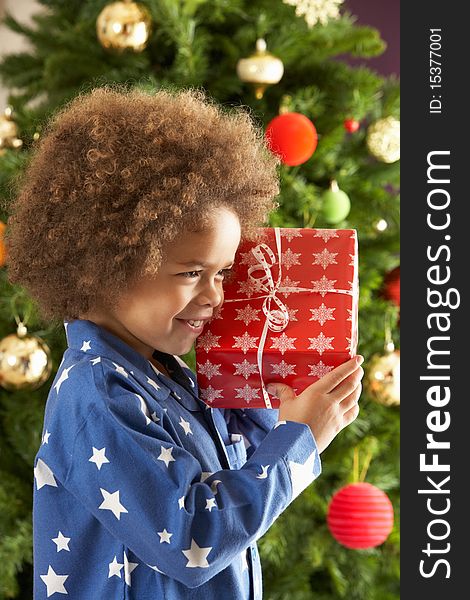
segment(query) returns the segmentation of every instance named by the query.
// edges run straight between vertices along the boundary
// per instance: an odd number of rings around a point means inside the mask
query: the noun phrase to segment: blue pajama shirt
[[[151,362],[119,338],[89,320],[78,319],[64,322],[68,345],[47,398],[41,444],[35,457],[33,504],[34,600],[66,595],[75,600],[258,600],[262,599],[262,572],[256,543],[291,502],[322,472],[314,436],[307,424],[278,420],[278,409],[213,409],[198,398],[198,387],[195,374],[180,357],[155,350],[153,357],[165,365],[172,379],[162,374]]]

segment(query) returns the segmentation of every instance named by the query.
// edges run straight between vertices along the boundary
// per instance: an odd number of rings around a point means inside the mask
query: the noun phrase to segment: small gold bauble
[[[12,117],[12,109],[8,106],[5,110],[3,115],[0,115],[0,149],[9,148],[18,149],[22,146],[23,142],[22,140],[18,138],[18,128]]]
[[[374,355],[369,362],[367,380],[368,388],[371,393],[374,400],[381,404],[388,406],[395,406],[400,404],[400,350],[395,350],[380,354]]]
[[[8,335],[0,341],[0,386],[10,391],[19,390],[34,390],[40,387],[49,377],[52,367],[50,350],[46,343],[38,337],[26,334],[26,329],[20,323],[17,334]]]
[[[371,154],[376,158],[386,163],[392,163],[400,159],[400,121],[391,116],[381,119],[370,125],[367,132],[366,143]]]
[[[259,38],[256,43],[256,51],[248,57],[239,60],[236,68],[237,74],[241,81],[254,85],[256,99],[261,99],[267,86],[278,83],[282,77],[284,72],[284,67],[282,61],[266,50],[266,43],[264,39]]]
[[[130,49],[136,52],[140,52],[144,50],[150,35],[152,19],[147,8],[140,4],[128,1],[116,2],[106,5],[97,18],[96,25],[97,36],[103,48],[119,51]]]

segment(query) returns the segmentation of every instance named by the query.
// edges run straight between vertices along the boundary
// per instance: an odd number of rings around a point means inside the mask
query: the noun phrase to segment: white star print
[[[135,563],[129,562],[126,554],[124,551],[124,567],[125,581],[128,586],[131,586],[131,574],[134,569],[138,566],[138,563]]]
[[[66,575],[59,575],[54,572],[53,568],[49,564],[47,575],[40,575],[41,579],[43,580],[47,587],[47,597],[51,596],[52,594],[57,593],[68,594],[68,593],[64,586],[65,580],[70,576]]]
[[[99,471],[100,469],[101,471],[101,467],[104,463],[108,463],[110,462],[105,455],[105,451],[106,449],[104,446],[103,448],[99,450],[94,447],[92,447],[93,453],[92,457],[90,457],[89,462],[91,462],[95,463]]]
[[[313,451],[304,464],[291,461],[289,461],[289,466],[291,474],[292,490],[292,497],[291,501],[295,499],[315,478],[313,471],[316,453],[316,451]]]
[[[151,423],[151,419],[149,417],[149,410],[147,405],[142,396],[136,393],[135,392],[135,396],[138,398],[140,405],[140,409],[144,415],[145,419],[147,425]]]
[[[157,460],[160,460],[164,462],[167,468],[168,468],[170,462],[175,461],[175,459],[172,455],[173,448],[172,447],[168,448],[164,448],[162,445],[161,449],[161,453]]]
[[[64,368],[57,382],[54,387],[56,390],[58,395],[62,383],[68,379],[68,375],[69,371],[76,365],[72,365],[72,366],[68,368]]]
[[[197,543],[192,538],[190,548],[186,550],[182,550],[182,552],[186,557],[188,559],[188,563],[186,565],[187,568],[196,567],[206,568],[210,566],[207,560],[208,555],[212,549],[212,547],[199,547]]]
[[[91,359],[90,362],[94,365],[95,365],[100,362],[101,362],[101,357],[96,357],[98,358]]]
[[[34,475],[36,479],[37,490],[41,489],[43,486],[48,485],[54,487],[58,487],[56,482],[52,471],[46,463],[39,458],[34,469]]]
[[[210,511],[211,513],[212,508],[216,507],[216,503],[215,498],[209,498],[211,499],[206,499],[206,505],[205,509]]]
[[[157,390],[159,390],[161,389],[159,385],[152,379],[149,377],[147,377],[147,382],[153,387]]]
[[[70,538],[65,537],[59,530],[58,537],[52,539],[53,542],[56,543],[57,547],[57,552],[64,550],[70,551],[68,544],[71,538]]]
[[[161,420],[159,418],[156,414],[156,412],[153,412],[151,415],[153,421],[156,423]]]
[[[185,507],[184,505],[185,497],[186,496],[182,496],[182,497],[178,499],[179,508],[182,509],[186,508]]]
[[[184,430],[186,435],[190,434],[189,433],[193,434],[192,429],[191,431],[190,423],[184,420],[180,414],[180,421],[179,423]]]
[[[147,565],[149,567],[155,571],[161,573],[161,574],[166,575],[166,574],[155,566]]]
[[[124,565],[123,563],[119,563],[117,562],[117,558],[115,555],[114,558],[112,562],[108,564],[109,570],[108,578],[110,578],[113,576],[117,576],[121,579],[121,570]]]
[[[161,532],[157,532],[160,537],[160,543],[165,543],[163,542],[170,544],[170,539],[173,534],[168,532],[167,532],[166,528]]]
[[[121,512],[128,513],[127,509],[120,503],[119,494],[119,490],[113,493],[111,493],[102,488],[99,488],[103,496],[104,500],[98,509],[111,510],[117,519],[120,520],[120,516]]]
[[[52,434],[46,430],[43,436],[42,440],[42,444],[48,444],[49,436]]]
[[[273,429],[275,429],[281,425],[285,425],[286,423],[286,422],[284,419],[283,421],[279,421],[275,424]]]
[[[89,341],[83,341],[83,344],[81,348],[81,351],[86,352],[86,351],[91,349],[90,342],[91,344],[91,340],[87,340]]]
[[[261,465],[262,471],[263,472],[255,477],[259,479],[264,479],[268,477],[268,473],[267,472],[270,466],[271,465]]]
[[[125,369],[121,366],[113,362],[113,364],[116,368],[115,371],[123,375],[127,378],[128,378],[128,374]]]

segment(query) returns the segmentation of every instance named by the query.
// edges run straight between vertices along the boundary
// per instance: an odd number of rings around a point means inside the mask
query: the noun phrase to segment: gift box
[[[231,408],[279,408],[280,400],[267,392],[266,385],[271,382],[282,382],[293,388],[297,395],[328,372],[355,355],[357,346],[358,278],[358,248],[356,230],[292,228],[277,228],[260,228],[257,241],[243,241],[238,248],[232,273],[229,280],[224,283],[224,303],[205,326],[196,343],[196,365],[200,396],[209,406]]]

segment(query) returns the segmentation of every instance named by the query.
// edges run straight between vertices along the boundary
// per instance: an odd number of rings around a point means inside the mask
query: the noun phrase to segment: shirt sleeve
[[[229,433],[233,435],[242,435],[246,449],[247,458],[250,458],[258,446],[278,421],[279,415],[279,409],[255,408],[250,409],[225,409],[225,419]]]
[[[320,474],[321,468],[315,442],[308,425],[289,421],[280,422],[270,430],[240,470],[220,470],[205,479],[199,463],[193,455],[173,442],[168,432],[159,423],[149,422],[145,431],[135,431],[118,420],[103,406],[94,405],[75,436],[70,464],[63,484],[93,516],[146,564],[192,589],[202,585],[227,566],[254,541],[260,538],[291,501]],[[106,460],[99,465],[89,459],[96,449],[105,452]],[[119,400],[130,402],[130,393],[125,392]]]

